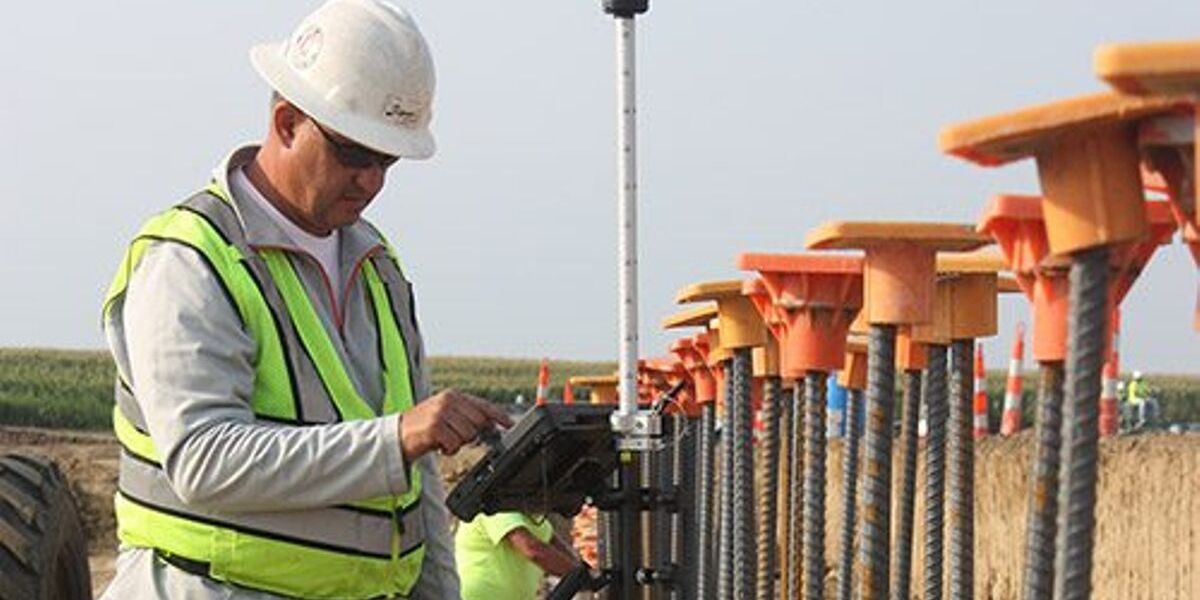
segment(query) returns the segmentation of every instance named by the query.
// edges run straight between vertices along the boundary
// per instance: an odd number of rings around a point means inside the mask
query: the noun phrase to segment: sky
[[[675,335],[659,331],[660,319],[676,310],[672,296],[687,283],[747,276],[734,267],[737,252],[801,252],[806,231],[826,221],[879,219],[974,222],[994,193],[1038,191],[1032,162],[985,170],[938,154],[936,132],[947,124],[1105,88],[1091,73],[1092,50],[1098,43],[1196,38],[1200,3],[1012,0],[992,3],[651,0],[651,11],[638,20],[640,355],[662,355]],[[440,152],[430,162],[399,162],[367,216],[391,237],[415,285],[426,344],[432,354],[613,359],[617,353],[616,148],[614,25],[596,0],[529,0],[511,3],[408,0],[407,5],[429,40],[439,75],[433,126]],[[144,219],[197,191],[228,150],[263,136],[269,90],[248,64],[250,45],[284,39],[317,1],[179,2],[116,0],[101,3],[72,0],[65,3],[20,2],[0,43],[0,218],[5,232],[0,259],[0,346],[102,348],[99,303],[126,245]],[[1198,269],[1179,242],[1161,248],[1124,304],[1123,368],[1195,374],[1200,363],[1200,336],[1191,328]],[[984,342],[989,366],[1004,366],[1016,323],[1030,320],[1025,300],[1008,296],[1001,301],[1001,335]]]

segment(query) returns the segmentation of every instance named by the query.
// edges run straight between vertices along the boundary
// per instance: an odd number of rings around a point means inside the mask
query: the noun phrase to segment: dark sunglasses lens
[[[365,169],[377,165],[385,169],[389,167],[396,162],[398,158],[373,151],[356,143],[347,141],[345,142],[337,140],[320,125],[316,124],[318,130],[332,149],[338,162],[345,167],[359,169]]]
[[[346,167],[361,169],[373,166],[377,161],[373,153],[364,148],[353,145],[339,145],[336,152],[339,162]]]

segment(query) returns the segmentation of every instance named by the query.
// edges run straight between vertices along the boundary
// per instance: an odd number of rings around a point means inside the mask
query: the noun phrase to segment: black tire
[[[90,600],[91,592],[86,541],[76,509],[65,479],[55,464],[46,458],[17,454],[0,455],[0,600]]]

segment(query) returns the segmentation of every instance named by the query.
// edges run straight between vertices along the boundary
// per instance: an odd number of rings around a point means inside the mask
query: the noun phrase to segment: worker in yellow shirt
[[[460,523],[455,536],[456,558],[463,600],[519,600],[535,598],[545,573],[562,577],[580,564],[580,560],[570,545],[557,534],[548,519],[517,512],[502,512],[491,515],[480,514],[472,521]]]

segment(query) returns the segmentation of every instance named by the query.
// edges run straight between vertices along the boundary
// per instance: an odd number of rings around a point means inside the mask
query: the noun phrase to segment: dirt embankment
[[[1200,436],[1162,434],[1102,440],[1092,595],[1096,600],[1188,600],[1200,598]],[[1028,475],[1035,445],[1030,431],[1010,439],[990,438],[977,444],[975,471],[975,599],[1015,599],[1019,597],[1024,554],[1025,518],[1030,488]],[[837,556],[841,523],[841,445],[831,444],[827,465],[828,479],[826,550],[830,561]],[[919,456],[913,576],[912,581],[913,597],[920,597],[924,559],[923,511],[924,451]],[[900,494],[898,453],[893,467],[894,499]],[[899,511],[893,503],[893,517]]]
[[[1103,441],[1102,448],[1093,598],[1099,599],[1200,599],[1200,435],[1154,435]],[[1025,434],[1011,439],[987,439],[977,446],[975,480],[976,598],[1012,599],[1019,597],[1028,489],[1028,470],[1033,450],[1032,436]],[[116,544],[111,506],[116,480],[118,447],[111,436],[0,427],[0,452],[21,451],[45,455],[57,461],[70,480],[89,536],[95,590],[101,590],[111,577]],[[827,466],[828,481],[826,546],[829,559],[838,556],[838,531],[841,521],[841,445],[835,442],[830,448]],[[479,449],[471,449],[442,461],[443,478],[456,482],[479,454]],[[922,495],[917,494],[913,589],[920,590],[923,560]],[[924,479],[923,465],[918,474],[919,485]],[[900,472],[898,462],[892,473],[897,478]]]

